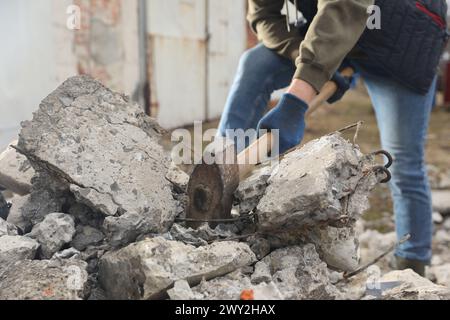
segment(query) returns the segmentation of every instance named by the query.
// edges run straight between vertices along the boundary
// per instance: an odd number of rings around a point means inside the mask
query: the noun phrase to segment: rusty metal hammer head
[[[207,147],[203,155],[202,163],[195,166],[191,174],[187,189],[188,201],[188,206],[186,212],[189,227],[198,228],[204,222],[210,222],[210,227],[215,227],[220,220],[231,218],[231,211],[234,197],[234,193],[239,184],[239,167],[237,163],[237,156],[234,143],[224,138],[216,138],[214,142]]]

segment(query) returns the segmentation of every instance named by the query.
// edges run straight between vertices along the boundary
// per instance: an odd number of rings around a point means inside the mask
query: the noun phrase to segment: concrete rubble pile
[[[368,198],[371,190],[384,178],[384,174],[372,169],[376,166],[375,157],[362,154],[357,147],[337,133],[312,141],[286,155],[277,166],[263,166],[241,183],[235,195],[235,214],[255,216],[255,220],[240,220],[232,224],[220,224],[213,229],[206,224],[194,230],[175,219],[184,215],[185,205],[183,198],[188,176],[171,164],[169,154],[160,143],[164,130],[137,105],[124,96],[113,92],[89,77],[78,76],[69,79],[42,101],[32,120],[23,123],[18,142],[6,150],[0,161],[0,185],[15,193],[8,213],[0,222],[0,299],[240,299],[242,292],[251,292],[253,299],[348,299],[351,295],[335,282],[345,272],[356,270],[360,263],[360,251],[356,224],[369,205]],[[400,273],[402,288],[382,298],[403,298],[405,292],[416,292],[419,298],[426,294],[445,299],[447,288],[424,282],[417,286],[413,275]],[[443,270],[436,269],[434,273],[444,279]]]

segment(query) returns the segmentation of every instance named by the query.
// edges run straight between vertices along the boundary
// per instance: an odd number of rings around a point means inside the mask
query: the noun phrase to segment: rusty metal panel
[[[147,7],[149,37],[151,92],[151,110],[163,127],[170,128],[192,124],[196,120],[204,120],[206,107],[206,5],[206,0],[150,0]]]
[[[246,32],[246,4],[244,0],[208,0],[208,29],[210,34],[208,49],[208,85],[207,118],[212,119],[220,117],[241,55],[246,47],[247,36]]]

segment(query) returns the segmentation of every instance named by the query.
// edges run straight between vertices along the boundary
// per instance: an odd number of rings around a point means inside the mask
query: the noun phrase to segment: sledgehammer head
[[[239,168],[237,164],[237,157],[234,144],[224,138],[216,138],[214,142],[207,147],[203,155],[202,163],[195,166],[191,174],[187,189],[188,199],[188,205],[186,215],[190,227],[197,228],[204,222],[209,222],[210,227],[215,227],[219,222],[211,220],[231,219],[231,213],[234,197],[234,193],[239,184]]]

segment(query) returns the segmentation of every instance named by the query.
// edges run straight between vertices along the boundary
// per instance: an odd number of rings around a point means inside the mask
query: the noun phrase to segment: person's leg
[[[295,71],[295,66],[293,62],[279,55],[261,44],[247,51],[242,55],[234,81],[230,90],[220,122],[218,135],[226,136],[226,130],[233,129],[256,129],[258,123],[264,114],[270,100],[270,96],[274,91],[288,86],[291,81]]]
[[[396,257],[427,263],[431,260],[432,220],[431,194],[426,169],[424,152],[429,120],[435,90],[436,80],[427,94],[421,95],[416,93],[395,81],[385,78],[363,74],[374,107],[382,141],[382,147],[392,154],[395,162],[391,168],[392,178],[390,185],[394,203],[397,236],[400,238],[407,234],[411,234],[411,239],[399,247],[396,253]]]

